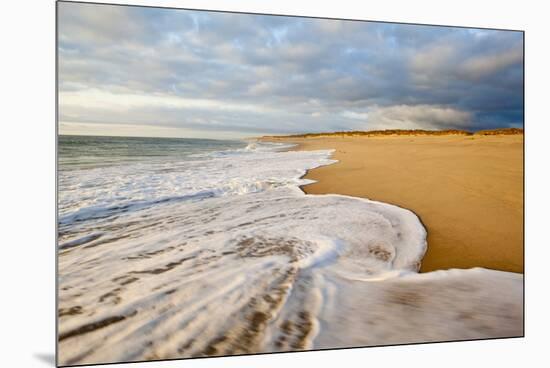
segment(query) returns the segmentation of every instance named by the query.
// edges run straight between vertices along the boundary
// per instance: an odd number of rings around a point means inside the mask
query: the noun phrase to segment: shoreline
[[[420,273],[444,269],[480,267],[523,274],[523,135],[502,135],[466,136],[445,135],[424,137],[414,136],[291,138],[263,138],[262,140],[297,144],[289,150],[335,149],[331,157],[339,162],[310,170],[302,177],[316,181],[299,187],[306,194],[340,194],[363,198],[390,204],[409,210],[415,214],[428,233],[428,247],[421,266]],[[464,167],[461,175],[453,174],[453,168],[441,167],[437,155],[452,159],[458,168]],[[369,152],[378,158],[382,152],[382,162],[375,164],[367,162]],[[385,153],[396,149],[402,151],[395,157],[385,157]],[[421,164],[413,162],[416,158]]]
[[[391,203],[375,201],[369,198],[365,197],[355,197],[358,198],[381,203],[391,205],[410,212],[416,217],[427,233],[429,232],[421,217],[415,212],[411,209],[407,208]],[[305,179],[310,173],[313,170],[319,169],[321,167],[333,165],[338,164],[339,161],[335,160],[338,162],[306,170],[305,174],[300,177],[300,179]],[[308,193],[305,188],[310,185],[314,184],[316,183],[308,183],[310,184],[299,185],[298,187],[304,195],[311,195],[311,193]],[[292,147],[289,151],[302,151],[300,143],[296,143],[296,147]],[[427,251],[429,244],[427,244],[424,254],[422,259]],[[328,195],[332,194],[343,195],[338,193],[324,193]],[[329,158],[334,159],[333,152]],[[417,273],[421,273],[420,268]]]
[[[212,184],[224,185],[228,178],[240,177],[245,189],[251,183],[273,183],[273,169],[278,170],[278,182],[285,184],[242,195],[239,190],[197,201],[172,201],[115,215],[108,221],[74,221],[75,227],[65,227],[58,255],[61,275],[58,304],[60,361],[78,364],[146,359],[151,356],[162,359],[366,346],[523,336],[523,275],[478,268],[418,273],[427,249],[427,226],[417,213],[403,206],[350,194],[331,193],[323,195],[308,193],[312,184],[300,187],[296,177],[315,176],[317,171],[342,166],[346,161],[335,162],[330,159],[337,151],[310,151],[303,145],[286,148],[300,151],[293,154],[258,147],[258,155],[238,148],[228,168],[226,156],[211,155],[206,167]],[[145,336],[139,327],[149,320],[158,321]],[[190,320],[198,322],[190,329],[181,329]],[[153,346],[147,341],[159,341]]]

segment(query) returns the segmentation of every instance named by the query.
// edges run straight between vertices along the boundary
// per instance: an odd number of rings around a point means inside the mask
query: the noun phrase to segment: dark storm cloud
[[[60,3],[59,22],[60,110],[62,122],[121,123],[179,127],[210,131],[221,130],[248,133],[290,133],[294,132],[389,128],[468,129],[514,126],[523,125],[523,41],[521,33],[513,32],[297,18],[65,3]]]

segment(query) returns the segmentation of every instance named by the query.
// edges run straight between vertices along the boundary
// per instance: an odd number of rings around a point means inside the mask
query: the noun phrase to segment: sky
[[[243,14],[61,2],[58,6],[58,53],[59,133],[66,134],[234,139],[262,135],[378,129],[457,129],[474,130],[523,126],[523,36],[521,32],[477,29]]]

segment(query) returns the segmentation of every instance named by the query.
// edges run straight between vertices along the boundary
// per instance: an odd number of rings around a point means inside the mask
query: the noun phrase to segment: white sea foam
[[[242,149],[224,151],[193,155],[193,159],[184,161],[149,162],[67,171],[59,177],[59,206],[60,222],[63,224],[95,217],[102,217],[121,210],[138,209],[164,201],[223,196],[263,191],[272,187],[305,185],[308,181],[300,179],[306,170],[334,162],[328,158],[330,151],[303,152],[280,152],[279,150],[290,146],[253,143]]]
[[[304,195],[298,186],[309,182],[301,178],[307,169],[332,163],[330,151],[284,152],[276,145],[254,143],[243,149],[198,155],[192,161],[167,163],[165,167],[142,164],[69,173],[61,182],[60,251],[59,257],[60,363],[77,364],[318,348],[487,337],[521,334],[521,275],[486,270],[452,270],[418,275],[417,271],[426,248],[426,232],[417,216],[411,211],[388,204],[339,195]]]

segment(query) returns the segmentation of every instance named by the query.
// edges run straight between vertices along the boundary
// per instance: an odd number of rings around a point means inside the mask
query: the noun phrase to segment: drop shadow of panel
[[[51,353],[34,353],[33,355],[35,359],[36,359],[49,365],[50,366],[55,367],[56,365],[55,354]]]

